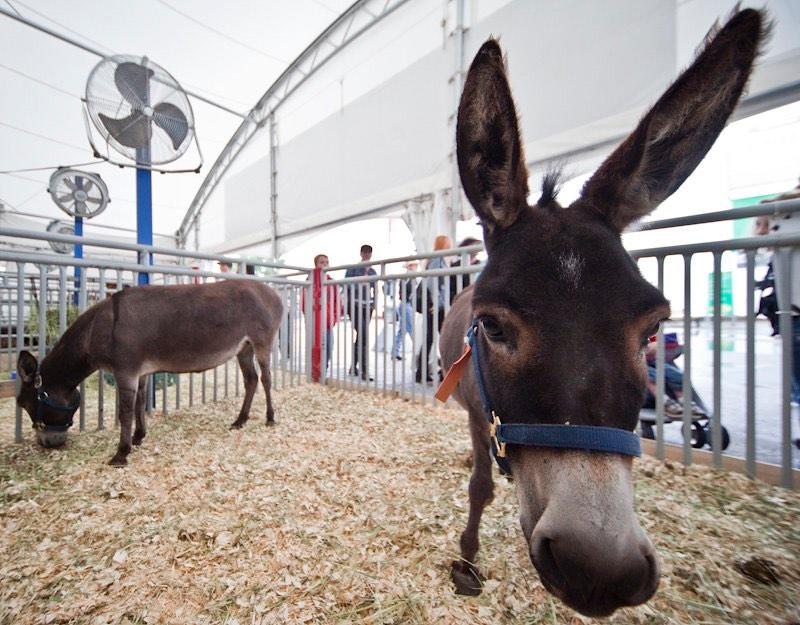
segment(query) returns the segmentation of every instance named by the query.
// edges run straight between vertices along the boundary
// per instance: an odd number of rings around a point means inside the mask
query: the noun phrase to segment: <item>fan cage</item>
[[[105,143],[130,161],[147,166],[166,164],[178,159],[186,152],[194,137],[194,117],[190,101],[174,77],[163,68],[145,57],[125,55],[104,58],[92,70],[86,84],[85,106],[92,125],[103,138]],[[122,143],[111,134],[101,118],[100,114],[117,121],[130,119],[132,115],[144,113],[144,105],[152,109],[160,105],[164,107],[175,107],[184,115],[187,132],[176,148],[167,131],[155,123],[150,123],[151,134],[148,147],[138,149]],[[118,67],[127,63],[135,64],[152,72],[147,82],[149,103],[142,103],[128,92],[129,100],[121,93],[115,80]],[[170,114],[160,113],[165,124],[181,125],[183,120],[174,119]]]
[[[110,200],[107,186],[99,174],[75,169],[59,168],[51,176],[48,186],[48,191],[55,204],[69,216],[91,219],[104,211]]]

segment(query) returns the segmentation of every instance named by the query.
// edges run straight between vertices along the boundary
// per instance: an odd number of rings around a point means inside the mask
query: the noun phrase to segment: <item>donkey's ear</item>
[[[38,365],[37,359],[27,350],[20,351],[17,364],[17,374],[22,382],[28,384],[33,382],[37,373]]]
[[[461,180],[465,193],[489,234],[497,228],[504,229],[513,224],[519,213],[526,205],[528,191],[527,172],[524,162],[515,108],[506,76],[501,49],[495,39],[489,39],[479,50],[469,70],[459,105],[457,124],[457,155]]]
[[[693,63],[669,88],[641,121],[636,129],[608,158],[585,185],[580,198],[576,203],[603,214],[616,230],[621,231],[630,223],[648,214],[677,189],[693,171],[706,154],[727,122],[744,89],[767,28],[764,13],[747,8],[735,14],[722,29],[710,32],[702,49]]]

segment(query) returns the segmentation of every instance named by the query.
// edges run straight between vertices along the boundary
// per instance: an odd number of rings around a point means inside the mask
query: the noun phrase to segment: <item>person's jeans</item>
[[[664,362],[664,374],[666,390],[669,392],[671,390],[681,392],[683,387],[683,372],[676,366],[669,362]],[[651,382],[656,383],[656,366],[648,364],[648,377]]]
[[[792,384],[791,400],[794,402],[800,402],[800,316],[792,316],[793,351]]]
[[[327,374],[329,366],[331,362],[333,346],[333,332],[332,328],[326,329],[326,337],[325,339],[326,345],[325,352],[326,350],[325,370]]]
[[[393,354],[397,357],[401,356],[405,335],[412,336],[414,320],[414,312],[410,303],[404,302],[399,304],[396,314],[398,323],[398,327],[393,346]]]
[[[441,330],[441,327],[444,320],[445,313],[443,308],[438,308],[438,320],[434,320],[433,309],[429,309],[426,318],[424,327],[425,331],[426,346],[424,350],[427,357],[427,377],[429,381],[433,380],[434,373],[437,373],[435,348],[433,350],[434,322],[437,322],[437,330]],[[421,345],[417,357],[415,380],[422,381],[423,363],[423,349]]]
[[[372,312],[372,307],[357,305],[353,311],[353,330],[354,334],[353,351],[353,370],[356,375],[359,371],[359,363],[362,377],[367,377],[369,368],[369,324],[371,320]]]

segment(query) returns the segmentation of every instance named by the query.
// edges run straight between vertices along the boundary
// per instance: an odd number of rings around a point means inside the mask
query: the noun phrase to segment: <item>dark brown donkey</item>
[[[651,212],[683,183],[710,148],[741,96],[765,32],[764,14],[744,9],[710,35],[695,61],[668,90],[586,184],[579,199],[564,209],[555,200],[555,181],[549,176],[537,205],[529,207],[526,169],[517,120],[500,48],[494,39],[484,43],[470,67],[457,116],[457,154],[463,188],[482,222],[489,261],[476,284],[456,300],[442,328],[441,351],[446,368],[462,355],[466,330],[477,320],[476,343],[487,391],[501,423],[562,424],[611,427],[631,432],[636,426],[645,388],[644,346],[670,312],[667,300],[643,278],[621,243],[620,233],[627,225]],[[660,582],[656,554],[635,516],[631,458],[612,453],[510,445],[507,452],[521,510],[521,524],[531,559],[545,587],[572,608],[586,615],[608,615],[619,607],[641,604],[652,596]],[[452,577],[459,593],[479,594],[481,578],[474,564],[479,545],[478,529],[482,511],[494,496],[489,426],[481,404],[473,370],[469,366],[455,396],[469,412],[474,461],[469,488],[469,519],[461,538],[461,560],[453,563]]]
[[[22,387],[16,401],[31,417],[40,443],[48,447],[63,445],[72,416],[80,401],[77,385],[98,368],[114,372],[119,398],[120,442],[110,465],[125,465],[132,445],[140,445],[145,435],[145,376],[156,371],[180,373],[202,371],[220,365],[236,355],[243,374],[245,395],[239,415],[230,427],[239,429],[247,421],[258,378],[252,356],[258,361],[267,401],[267,426],[275,422],[270,390],[269,354],[282,317],[282,304],[279,297],[269,286],[253,281],[230,280],[217,283],[193,285],[147,286],[125,289],[88,309],[68,328],[41,364],[26,350],[19,355],[17,368]],[[135,415],[136,426],[132,437],[130,432]]]

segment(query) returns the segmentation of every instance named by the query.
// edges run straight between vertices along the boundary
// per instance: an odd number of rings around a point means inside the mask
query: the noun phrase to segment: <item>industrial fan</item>
[[[57,220],[53,220],[47,226],[46,230],[51,233],[67,235],[75,235],[74,227],[70,224]],[[69,243],[54,241],[49,241],[50,246],[57,254],[69,254],[73,252],[73,245]]]
[[[165,70],[145,57],[119,55],[103,59],[95,67],[87,80],[85,102],[86,110],[94,126],[108,144],[127,159],[147,168],[172,162],[184,154],[194,138],[194,117],[189,100],[175,79]]]
[[[199,171],[199,166],[191,170],[165,170],[157,167],[176,160],[184,154],[194,139],[202,165],[202,156],[196,140],[192,108],[186,94],[174,78],[163,68],[144,57],[119,55],[105,58],[97,64],[90,74],[86,84],[85,110],[94,127],[103,138],[106,144],[135,164],[137,188],[137,243],[152,246],[152,193],[151,170],[156,169],[165,173],[178,173],[182,171]],[[91,130],[87,129],[90,141],[97,155],[119,165],[109,157],[101,155],[93,143]],[[138,282],[145,285],[148,281],[148,273],[141,272]],[[140,261],[144,262],[152,255],[141,255]]]
[[[74,228],[68,233],[83,237],[83,220],[97,216],[106,208],[110,200],[107,186],[99,174],[75,169],[62,167],[55,170],[51,176],[48,185],[48,191],[56,205],[63,211],[74,218]],[[83,258],[83,247],[80,243],[73,246],[58,242],[50,242],[51,247],[58,253],[68,253],[72,247],[76,259]],[[80,286],[81,268],[76,265],[74,272],[76,289]],[[57,245],[66,246],[68,251],[63,252],[56,248]],[[48,226],[48,231],[54,231],[50,228],[61,222],[55,221]]]
[[[48,190],[53,200],[59,208],[72,217],[89,219],[96,216],[104,211],[109,201],[108,189],[99,174],[66,168],[59,168],[51,176],[48,186]]]

